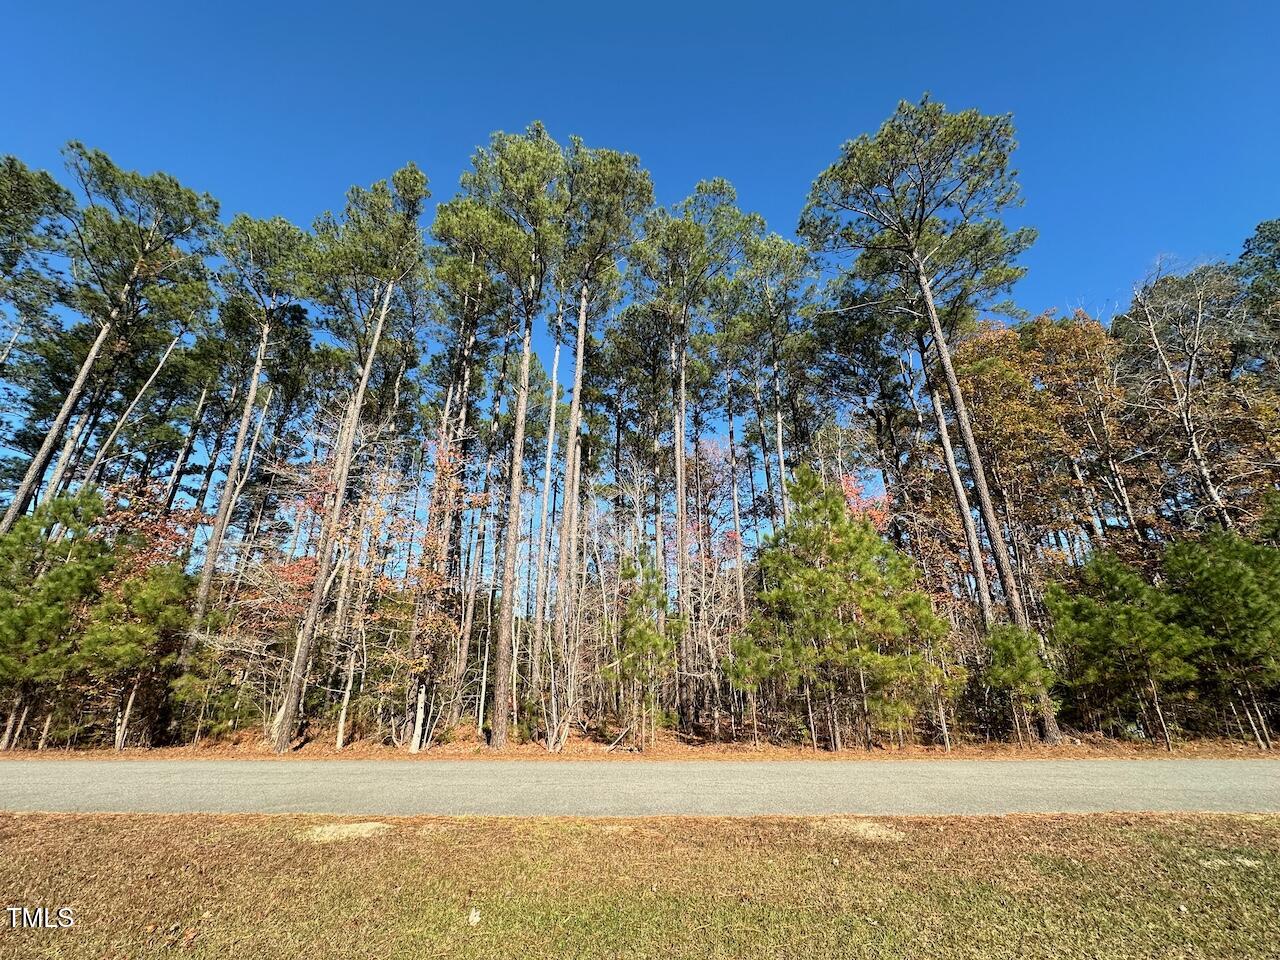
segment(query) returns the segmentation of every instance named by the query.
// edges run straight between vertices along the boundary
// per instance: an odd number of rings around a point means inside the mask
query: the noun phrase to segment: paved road
[[[1180,811],[1280,812],[1280,762],[1263,760],[961,761],[721,761],[641,762],[467,761],[419,762],[375,761],[195,761],[25,760],[0,762],[0,811],[322,813],[364,815],[410,815],[414,814],[632,816],[656,815],[991,814],[1018,812]]]

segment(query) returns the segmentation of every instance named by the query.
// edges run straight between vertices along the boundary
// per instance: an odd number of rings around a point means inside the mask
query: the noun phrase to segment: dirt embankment
[[[900,760],[1014,760],[1043,759],[1280,758],[1280,752],[1262,752],[1249,743],[1223,740],[1200,740],[1176,744],[1172,753],[1159,746],[1110,740],[1099,737],[1073,739],[1057,747],[995,743],[957,743],[950,752],[931,745],[886,746],[872,750],[850,749],[838,752],[764,743],[696,741],[669,734],[639,753],[598,739],[572,736],[560,753],[550,753],[539,743],[513,744],[501,753],[493,751],[469,729],[414,756],[405,749],[360,740],[338,751],[331,731],[320,731],[285,755],[277,755],[261,736],[243,734],[229,740],[206,740],[198,744],[178,747],[82,750],[15,750],[2,755],[10,759],[191,759],[316,760],[402,760],[420,762],[459,760],[609,760],[618,762],[700,760],[818,760],[836,762]]]

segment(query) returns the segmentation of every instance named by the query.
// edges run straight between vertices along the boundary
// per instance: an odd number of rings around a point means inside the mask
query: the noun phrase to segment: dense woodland
[[[103,153],[72,142],[57,174],[0,160],[0,440],[0,719],[4,749],[178,744],[250,734],[284,751],[307,739],[390,744],[414,753],[478,729],[493,750],[528,741],[558,752],[572,735],[640,751],[660,737],[841,749],[1001,740],[1020,744],[1093,734],[1170,746],[1193,736],[1228,737],[1269,750],[1280,706],[1280,220],[1263,221],[1233,261],[1152,269],[1119,316],[1025,315],[1014,296],[1035,231],[1010,225],[1019,197],[1011,117],[951,111],[928,99],[903,103],[879,130],[834,147],[788,239],[739,206],[730,183],[711,178],[674,206],[659,206],[640,158],[531,127],[478,148],[454,196],[431,209],[426,175],[412,164],[348,195],[310,226],[222,213],[215,199],[165,174],[124,171]]]

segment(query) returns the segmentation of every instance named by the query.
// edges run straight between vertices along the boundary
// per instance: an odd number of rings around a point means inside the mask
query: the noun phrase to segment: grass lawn
[[[1056,817],[568,820],[406,818],[374,821],[299,816],[0,815],[0,905],[72,907],[77,923],[69,929],[0,930],[0,958],[87,957],[330,958],[531,957],[579,958],[1042,957],[1275,957],[1280,954],[1280,817],[1116,815]]]

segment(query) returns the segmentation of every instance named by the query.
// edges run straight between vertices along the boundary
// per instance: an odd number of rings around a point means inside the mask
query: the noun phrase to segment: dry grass
[[[0,930],[0,957],[47,957],[368,958],[487,957],[660,958],[943,957],[1019,958],[1276,957],[1280,939],[1280,816],[1096,816],[1092,817],[535,820],[416,818],[361,821],[312,817],[0,815],[0,898],[7,904],[71,906],[79,919],[71,930]]]

